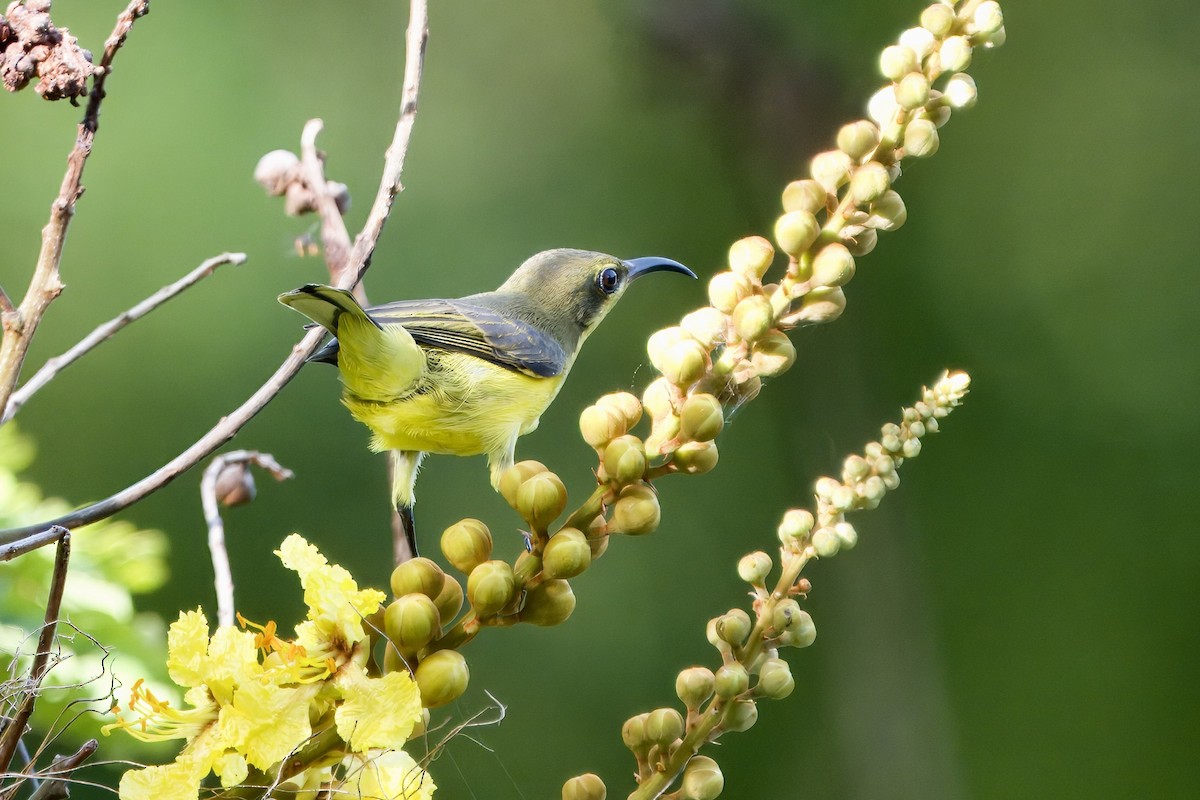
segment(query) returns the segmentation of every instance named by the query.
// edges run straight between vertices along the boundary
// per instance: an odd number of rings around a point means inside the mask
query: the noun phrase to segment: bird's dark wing
[[[381,325],[401,324],[419,344],[468,354],[509,369],[538,377],[551,377],[561,374],[566,366],[567,355],[561,345],[550,336],[525,321],[507,316],[493,309],[456,300],[431,299],[398,301],[367,309],[368,315]]]

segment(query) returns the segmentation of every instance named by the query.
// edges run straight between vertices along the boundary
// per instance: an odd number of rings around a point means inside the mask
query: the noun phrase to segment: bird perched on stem
[[[392,499],[404,525],[410,551],[417,554],[412,510],[416,476],[424,454],[487,455],[494,488],[503,470],[512,465],[517,438],[536,429],[541,415],[558,393],[584,341],[636,278],[654,271],[672,271],[696,277],[688,268],[670,259],[651,257],[622,260],[603,253],[559,248],[537,254],[525,261],[497,290],[454,299],[403,300],[363,309],[349,292],[313,283],[279,296],[280,301],[329,331],[335,337],[309,359],[338,365],[343,387],[342,401],[354,417],[373,431],[372,450],[391,452],[393,472]]]

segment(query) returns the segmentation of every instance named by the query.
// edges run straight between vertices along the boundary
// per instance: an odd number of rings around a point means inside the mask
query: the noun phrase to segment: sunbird
[[[685,265],[662,257],[647,257],[624,260],[603,253],[572,249],[555,249],[538,253],[522,263],[497,290],[453,299],[400,300],[364,309],[350,292],[318,284],[308,284],[277,298],[331,333],[334,337],[308,360],[337,364],[343,385],[342,402],[372,433],[371,450],[390,451],[393,469],[392,501],[401,518],[411,553],[417,553],[412,509],[417,472],[425,454],[487,455],[492,487],[497,488],[501,473],[513,464],[517,438],[536,429],[541,415],[557,395],[584,342],[636,278],[655,271],[670,271],[696,277]]]

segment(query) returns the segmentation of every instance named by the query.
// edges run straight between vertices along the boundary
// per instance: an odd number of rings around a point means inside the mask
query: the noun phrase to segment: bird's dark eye
[[[597,274],[596,283],[597,287],[605,294],[611,294],[616,291],[620,283],[620,276],[618,272],[615,268],[610,267],[604,269]]]

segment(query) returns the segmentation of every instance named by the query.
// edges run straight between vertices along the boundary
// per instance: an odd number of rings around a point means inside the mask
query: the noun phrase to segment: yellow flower
[[[323,654],[331,656],[339,652],[346,654],[356,644],[365,638],[362,622],[364,617],[375,612],[386,597],[382,592],[372,589],[359,590],[357,584],[348,571],[337,565],[330,565],[317,549],[297,534],[286,537],[277,553],[285,567],[298,572],[305,592],[304,600],[309,607],[308,622],[297,626],[298,642],[313,657]]]
[[[436,788],[429,774],[420,768],[409,754],[401,750],[389,750],[372,755],[359,763],[356,769],[352,767],[341,791],[363,800],[432,800]]]
[[[338,735],[349,744],[353,751],[364,752],[370,749],[398,747],[406,741],[422,714],[420,696],[415,683],[407,671],[391,672],[379,678],[369,678],[357,664],[349,664],[337,677],[335,684],[341,691],[343,701],[334,712]]]
[[[197,800],[199,784],[206,770],[192,760],[181,757],[176,762],[161,766],[152,766],[141,769],[127,771],[122,775],[119,785],[119,797],[123,800],[160,800],[165,797],[174,800]]]

